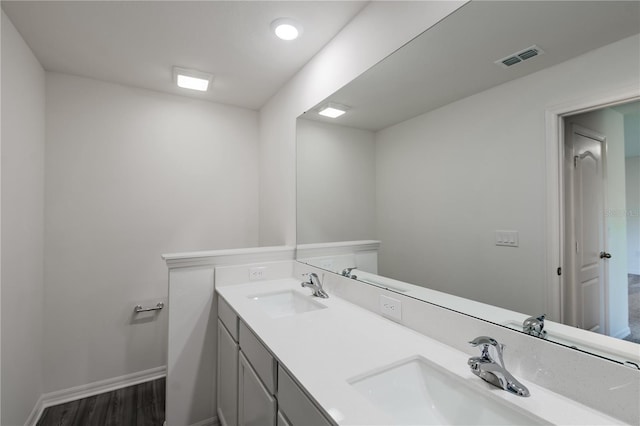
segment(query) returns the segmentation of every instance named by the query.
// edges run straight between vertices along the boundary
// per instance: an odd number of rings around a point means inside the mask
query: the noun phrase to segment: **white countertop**
[[[508,402],[553,424],[625,424],[617,420],[521,378],[517,377],[532,392],[529,398],[519,397],[490,385],[471,373],[467,363],[468,355],[332,295],[328,299],[312,298],[328,308],[273,319],[256,306],[249,296],[286,290],[293,290],[309,298],[311,291],[300,287],[300,280],[290,279],[254,282],[217,288],[218,292],[262,341],[283,366],[287,369],[325,411],[340,425],[389,425],[393,422],[349,384],[350,379],[397,362],[417,356],[421,356],[437,364],[466,381],[477,390]],[[467,336],[459,330],[450,330],[462,339],[469,340],[477,336]]]

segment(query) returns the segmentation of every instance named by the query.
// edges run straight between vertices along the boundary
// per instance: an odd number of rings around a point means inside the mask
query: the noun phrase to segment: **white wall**
[[[316,104],[416,36],[464,4],[465,1],[430,2],[376,1],[369,4],[320,52],[282,88],[269,101],[260,111],[260,244],[265,246],[286,244],[293,245],[296,241],[296,198],[295,173],[296,117]]]
[[[595,93],[606,95],[609,90],[638,83],[640,37],[634,36],[550,68],[488,90],[378,132],[377,139],[378,216],[386,219],[378,222],[377,237],[381,242],[379,269],[381,274],[529,314],[545,313],[546,268],[545,109]],[[494,231],[503,229],[519,231],[520,246],[516,248],[494,246]]]
[[[2,206],[1,247],[2,255],[2,321],[2,417],[0,421],[1,425],[22,425],[26,420],[43,390],[43,252],[44,196],[45,110],[45,72],[6,15],[2,11],[1,36],[2,68],[2,131],[1,188]]]
[[[375,151],[374,132],[303,119],[297,121],[297,186],[305,189],[297,193],[297,244],[343,241],[368,240],[375,239]]]
[[[626,186],[627,230],[627,237],[628,273],[640,275],[640,156],[626,158],[625,167],[627,185]]]
[[[608,335],[624,338],[629,333],[628,310],[627,245],[627,237],[625,165],[625,152],[624,115],[610,108],[599,110],[566,118],[565,123],[575,123],[606,136],[606,181],[605,185],[606,199],[605,225],[606,231],[606,248],[608,252],[612,253],[613,257],[607,261],[609,302]]]
[[[45,202],[46,208],[45,261],[45,388],[47,392],[115,377],[164,365],[166,361],[166,314],[138,316],[132,315],[134,304],[154,305],[167,297],[167,267],[159,255],[172,252],[255,246],[258,242],[258,137],[257,112],[67,75],[47,73],[46,82],[47,145]]]

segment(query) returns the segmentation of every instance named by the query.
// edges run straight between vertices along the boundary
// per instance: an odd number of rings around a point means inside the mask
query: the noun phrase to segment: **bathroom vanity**
[[[349,302],[330,291],[328,299],[313,297],[310,291],[300,287],[301,279],[284,278],[273,280],[243,283],[218,288],[218,417],[223,425],[249,425],[416,424],[624,424],[618,420],[548,390],[522,378],[531,392],[530,398],[519,397],[485,383],[472,374],[467,364],[468,355]],[[469,331],[452,329],[450,333],[465,343],[475,337]],[[344,278],[338,285],[347,286],[353,284]]]
[[[286,425],[299,424],[325,426],[332,424],[322,412],[297,384],[295,380],[288,374],[284,365],[238,315],[222,296],[218,298],[218,352],[217,373],[218,417],[222,425]],[[241,309],[265,308],[265,313],[272,319],[296,314],[292,310],[288,311],[289,304],[280,302],[264,305],[261,301],[282,296],[297,295],[300,300],[294,303],[307,306],[314,310],[314,302],[294,291],[288,290],[265,293],[263,289],[250,286],[242,289],[251,292],[259,291],[260,296],[239,296],[242,303],[246,297],[250,300],[249,304]],[[229,296],[232,301],[236,292],[231,291]],[[300,313],[309,312],[303,308]]]
[[[167,425],[242,425],[461,424],[637,424],[640,377],[638,370],[503,327],[317,268],[293,260],[294,249],[282,247],[169,255],[169,343],[167,389]],[[505,344],[505,366],[531,392],[529,397],[518,396],[491,385],[473,374],[466,362],[481,352],[467,343],[478,336],[489,336]],[[309,272],[317,273],[329,298],[312,297],[312,290],[300,286]]]

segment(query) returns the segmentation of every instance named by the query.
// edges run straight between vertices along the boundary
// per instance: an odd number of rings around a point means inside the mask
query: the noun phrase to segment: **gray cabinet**
[[[281,421],[292,426],[331,426],[332,424],[316,406],[306,394],[280,365],[278,368],[278,390],[279,416],[283,417]]]
[[[241,426],[275,426],[276,420],[276,399],[264,385],[245,357],[240,351],[239,362],[238,389],[238,424]]]
[[[253,332],[240,320],[239,329],[239,341],[240,349],[251,365],[264,385],[271,394],[276,394],[276,389],[277,360],[271,354],[268,349],[264,346]]]
[[[278,409],[277,416],[276,426],[292,426],[281,411],[279,410]]]
[[[238,376],[238,344],[233,338],[221,321],[218,319],[218,334],[217,381],[217,411],[219,420],[222,426],[237,426]]]
[[[315,404],[295,381],[278,363],[276,359],[262,342],[223,299],[219,298],[218,309],[217,413],[220,423],[225,426],[329,426],[333,424]]]

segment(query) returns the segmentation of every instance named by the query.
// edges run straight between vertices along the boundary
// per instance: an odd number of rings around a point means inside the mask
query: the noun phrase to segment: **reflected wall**
[[[546,69],[492,88],[375,132],[375,227],[371,232],[347,238],[345,229],[370,216],[369,210],[356,215],[355,220],[347,223],[347,216],[337,213],[334,217],[344,231],[317,240],[301,239],[299,244],[326,241],[343,241],[358,239],[380,239],[379,274],[530,315],[545,313],[547,304],[546,271],[559,265],[546,265],[547,204],[546,191],[545,110],[568,101],[638,83],[640,37],[634,35]],[[313,169],[313,159],[298,156],[298,197],[312,197],[311,190],[303,184]],[[495,230],[515,230],[519,236],[519,247],[502,247],[495,244]],[[299,205],[298,235],[309,235],[304,228],[313,212]],[[347,194],[335,201],[357,208]],[[326,173],[313,174],[317,180],[332,176],[328,167]],[[350,180],[342,178],[357,192],[355,177]],[[298,143],[304,145],[304,132],[299,134]],[[299,127],[304,128],[305,119],[298,119]],[[318,195],[319,200],[332,190],[325,187],[325,195]],[[333,152],[330,157],[341,157],[339,153]]]

